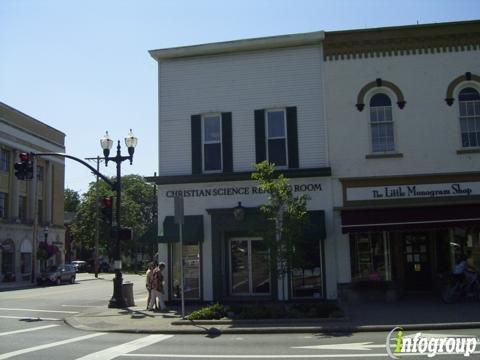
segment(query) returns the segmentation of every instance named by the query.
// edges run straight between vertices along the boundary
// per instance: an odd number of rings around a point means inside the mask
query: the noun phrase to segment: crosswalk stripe
[[[16,308],[0,308],[0,311],[19,311],[38,312],[57,313],[76,314],[79,312],[71,311],[66,311],[52,310],[34,309]]]
[[[54,318],[33,317],[23,316],[0,316],[0,318],[9,319],[17,319],[35,321],[62,321],[62,319]]]
[[[93,353],[77,359],[75,360],[108,360],[113,359],[117,357],[125,355],[131,352],[139,349],[170,338],[174,335],[149,335],[121,345],[111,347],[104,350]]]
[[[53,327],[59,326],[61,325],[52,324],[54,325],[49,325],[31,328],[18,330],[0,333],[0,336],[3,336],[15,334],[27,332],[41,330]]]
[[[6,359],[23,354],[32,352],[49,348],[80,341],[85,340],[107,334],[105,333],[94,333],[86,335],[65,340],[55,342],[23,349],[3,354],[0,354],[0,360]]]

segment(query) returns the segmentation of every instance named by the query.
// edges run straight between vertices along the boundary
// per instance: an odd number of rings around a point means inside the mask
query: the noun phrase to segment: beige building
[[[65,234],[63,217],[64,203],[64,159],[57,157],[36,157],[34,164],[33,180],[18,180],[15,176],[14,164],[19,161],[19,154],[23,152],[65,152],[65,134],[5,104],[0,101],[0,270],[0,281],[18,281],[31,280],[33,272],[38,273],[41,264],[36,255],[39,244],[44,245],[46,240],[50,258],[46,261],[50,264],[64,263],[64,242]]]

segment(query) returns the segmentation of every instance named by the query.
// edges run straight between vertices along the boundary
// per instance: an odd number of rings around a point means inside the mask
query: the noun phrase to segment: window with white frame
[[[277,109],[275,110],[266,110],[267,148],[267,158],[269,162],[274,164],[278,167],[287,166],[288,162],[287,153],[287,138],[285,109]]]
[[[0,149],[0,170],[3,171],[8,171],[10,162],[9,163],[10,157],[10,153],[9,151],[4,149]]]
[[[383,93],[379,93],[372,96],[370,100],[370,117],[371,139],[372,153],[383,152],[390,152],[395,150],[394,131],[394,126],[392,112],[392,103],[390,97]]]
[[[220,114],[215,114],[213,115],[202,115],[202,133],[203,169],[204,172],[222,171],[222,137],[221,118]]]
[[[459,96],[459,109],[461,133],[462,147],[480,147],[480,96],[478,91],[473,88],[469,87],[460,91]]]
[[[41,166],[37,166],[37,177],[38,181],[43,181],[44,179],[44,168]]]

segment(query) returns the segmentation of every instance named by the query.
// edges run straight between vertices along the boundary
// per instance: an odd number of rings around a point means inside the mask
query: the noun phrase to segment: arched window
[[[390,97],[383,93],[377,93],[370,100],[370,121],[371,133],[372,151],[373,153],[380,152],[390,152],[395,150],[394,139],[393,119],[392,114],[392,103]]]
[[[461,90],[458,97],[459,103],[460,122],[462,145],[464,147],[480,147],[480,96],[478,91],[473,88],[469,87]]]

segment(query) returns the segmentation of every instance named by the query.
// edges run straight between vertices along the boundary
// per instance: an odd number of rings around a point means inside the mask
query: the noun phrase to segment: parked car
[[[75,283],[76,273],[75,267],[69,263],[64,265],[53,265],[48,267],[47,270],[43,272],[38,276],[37,281],[38,284],[41,285],[45,283],[52,283],[58,285],[62,284],[64,282],[68,282],[72,284]]]
[[[86,272],[88,267],[86,261],[76,260],[71,262],[74,267],[75,267],[77,273],[78,272]]]

